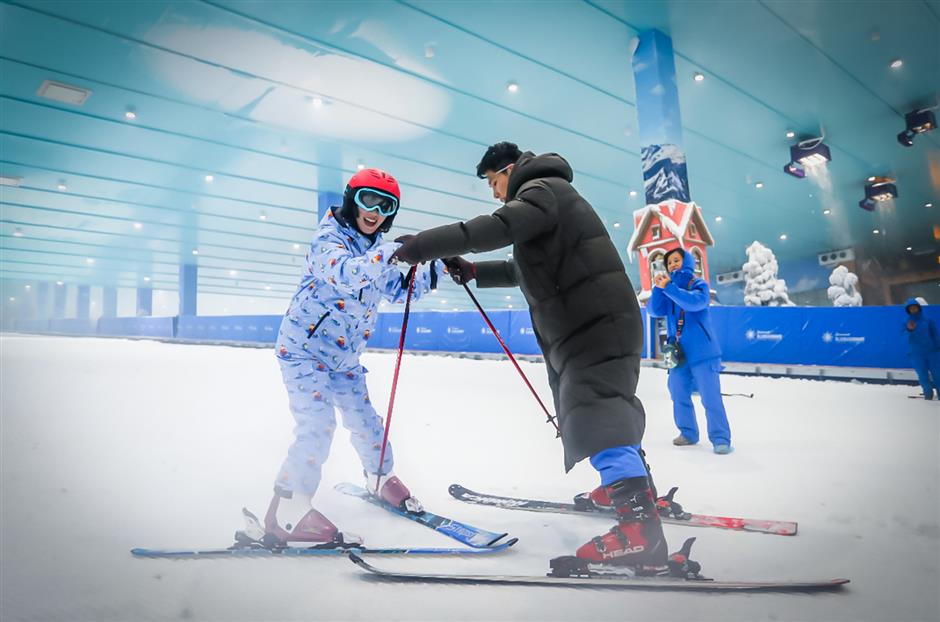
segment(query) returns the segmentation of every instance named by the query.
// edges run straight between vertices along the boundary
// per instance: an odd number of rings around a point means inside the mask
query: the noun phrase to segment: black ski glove
[[[476,278],[476,271],[474,263],[466,260],[458,256],[456,257],[445,258],[441,260],[447,268],[453,280],[459,285],[463,285],[468,283]]]
[[[408,234],[395,239],[394,241],[402,245],[391,256],[390,261],[404,262],[411,265],[415,265],[421,262],[417,236],[413,234]]]

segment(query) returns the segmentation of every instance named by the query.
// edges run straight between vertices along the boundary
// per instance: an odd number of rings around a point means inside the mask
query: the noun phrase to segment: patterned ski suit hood
[[[378,308],[382,299],[402,304],[408,294],[405,276],[397,266],[388,264],[388,259],[400,244],[385,241],[380,234],[370,238],[343,221],[331,210],[322,219],[309,249],[303,274],[297,292],[293,297],[280,327],[276,351],[281,360],[316,359],[324,370],[349,371],[359,368],[359,358],[375,328]],[[436,285],[437,276],[443,273],[443,265],[436,261],[417,268],[413,299],[417,300]]]

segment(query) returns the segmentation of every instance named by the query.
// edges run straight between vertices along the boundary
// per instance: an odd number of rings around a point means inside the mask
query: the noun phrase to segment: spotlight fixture
[[[822,211],[823,215],[830,215],[832,210],[827,208]]]
[[[722,216],[716,216],[715,219],[716,222],[722,222],[723,219]]]
[[[903,60],[901,59],[895,59],[891,61],[890,66],[893,69],[898,69],[903,66]]]
[[[814,167],[825,163],[831,160],[831,155],[829,147],[823,143],[823,137],[819,137],[801,141],[790,147],[790,153],[791,159],[783,168],[784,172],[797,178],[804,178],[806,174],[806,169],[810,167]]]
[[[785,135],[787,137],[785,138],[791,139],[795,137],[795,132],[791,130],[792,131],[787,131]]]
[[[893,179],[886,177],[875,177],[873,182],[865,184],[865,199],[859,202],[860,207],[868,211],[874,211],[878,203],[894,199],[898,196],[898,191]]]
[[[693,77],[694,81],[698,82],[702,82],[705,78],[703,74],[699,72],[694,72]]]
[[[932,108],[936,107],[915,110],[905,114],[905,119],[906,129],[897,135],[897,139],[900,144],[907,147],[913,146],[914,137],[918,134],[928,132],[934,130],[937,126],[936,118]]]
[[[519,89],[519,85],[515,82],[509,82],[506,87],[507,91],[511,93],[516,93]]]

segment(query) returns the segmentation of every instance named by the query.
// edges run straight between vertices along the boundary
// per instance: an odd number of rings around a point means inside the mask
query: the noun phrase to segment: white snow
[[[861,294],[857,288],[858,282],[858,278],[856,274],[851,272],[844,266],[840,265],[835,268],[829,278],[830,286],[827,290],[827,296],[833,302],[833,306],[840,307],[851,306],[855,307],[862,306],[863,300]]]
[[[778,269],[778,263],[772,250],[759,242],[755,241],[745,249],[748,259],[742,266],[742,270],[745,274],[744,303],[748,306],[794,306],[788,296],[788,290],[785,280],[777,277]]]
[[[853,581],[843,593],[718,595],[531,587],[377,583],[343,558],[158,560],[131,558],[131,547],[212,547],[229,545],[244,505],[261,513],[269,499],[273,478],[290,439],[292,424],[274,356],[270,350],[122,340],[2,336],[2,581],[1,620],[253,620],[938,620],[938,404],[908,398],[914,387],[723,376],[724,391],[756,394],[754,399],[726,398],[736,453],[716,457],[707,444],[675,449],[665,373],[643,368],[639,392],[647,410],[646,448],[660,489],[681,485],[678,499],[693,511],[800,521],[800,534],[788,537],[665,526],[673,550],[688,536],[699,537],[693,552],[710,577],[751,579],[849,577]],[[446,487],[454,482],[487,491],[565,500],[597,483],[586,462],[565,476],[559,442],[508,361],[407,355],[403,363],[392,428],[398,473],[430,509],[521,538],[514,550],[499,556],[472,559],[370,558],[374,564],[395,569],[485,573],[543,573],[550,557],[565,554],[611,526],[606,519],[526,513],[467,505],[450,498]],[[331,519],[375,545],[451,546],[454,541],[331,490],[341,480],[359,481],[360,468],[340,426],[315,504]],[[394,355],[367,354],[373,402],[386,405]],[[550,397],[541,364],[521,363],[540,394]]]

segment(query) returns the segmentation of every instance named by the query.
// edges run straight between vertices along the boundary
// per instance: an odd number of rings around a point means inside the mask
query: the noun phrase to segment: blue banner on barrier
[[[514,354],[541,355],[542,353],[532,328],[531,317],[528,311],[513,311],[510,323],[511,333],[507,341],[507,345]]]
[[[98,334],[110,336],[131,336],[165,338],[170,339],[174,337],[176,332],[176,317],[103,317],[98,320]]]
[[[245,342],[275,343],[283,315],[279,316],[179,316],[177,331],[177,337],[184,339]]]
[[[50,331],[50,320],[46,319],[20,319],[15,321],[13,326],[17,332],[30,333],[44,333]]]

